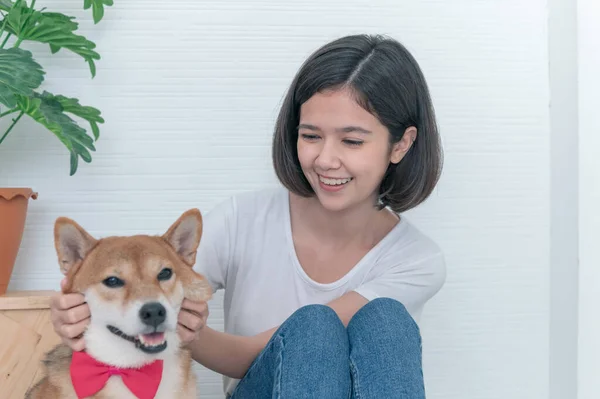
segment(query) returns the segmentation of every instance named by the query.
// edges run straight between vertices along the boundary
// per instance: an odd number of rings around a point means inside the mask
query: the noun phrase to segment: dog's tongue
[[[140,336],[140,340],[146,345],[149,346],[153,346],[161,344],[165,339],[165,334],[156,332],[157,333],[144,334]]]

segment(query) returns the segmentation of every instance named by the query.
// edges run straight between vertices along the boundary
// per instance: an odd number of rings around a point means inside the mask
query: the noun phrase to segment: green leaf
[[[17,99],[15,95],[29,96],[33,95],[33,90],[39,87],[44,79],[45,73],[40,65],[34,60],[30,51],[18,48],[12,48],[8,49],[0,49],[0,103],[9,108],[15,107],[17,103]]]
[[[74,175],[78,168],[78,155],[73,152],[71,152],[70,155],[70,174],[71,176]]]
[[[84,9],[86,10],[92,7],[94,24],[97,24],[103,18],[104,14],[104,6],[110,6],[114,5],[113,0],[84,0]]]
[[[19,96],[18,101],[18,107],[33,119],[44,126],[53,133],[54,133],[70,152],[70,176],[74,175],[77,171],[79,158],[88,163],[92,160],[90,151],[95,151],[94,140],[86,134],[86,130],[81,127],[65,113],[68,112],[87,118],[95,123],[100,122],[101,118],[95,109],[79,105],[78,100],[69,98],[62,96],[57,96],[45,91],[41,94],[35,93],[31,96]],[[62,105],[66,103],[66,107]]]
[[[73,31],[77,30],[79,25],[73,16],[68,16],[61,13],[49,12],[40,12],[45,18],[49,18],[53,20],[55,24],[62,24],[64,29],[69,29],[67,30]]]
[[[0,10],[7,12],[11,9],[13,5],[12,1],[8,0],[0,0]]]
[[[26,27],[27,22],[31,19],[32,14],[36,12],[28,7],[25,1],[17,0],[14,4],[5,18],[8,20],[8,26],[13,30],[11,30],[15,35],[20,36],[21,33]]]
[[[95,77],[96,70],[94,60],[99,60],[100,56],[95,50],[96,44],[83,36],[75,34],[74,31],[78,29],[78,25],[73,18],[59,13],[44,12],[28,9],[24,1],[18,1],[8,14],[7,16],[9,29],[19,38],[19,41],[35,41],[48,44],[52,53],[58,52],[61,48],[65,48],[82,57],[89,65],[92,77]]]
[[[55,98],[61,105],[64,112],[67,112],[77,116],[85,120],[90,124],[95,140],[99,140],[99,130],[98,123],[104,123],[104,121],[99,110],[90,106],[82,106],[77,98],[69,98],[58,94]]]

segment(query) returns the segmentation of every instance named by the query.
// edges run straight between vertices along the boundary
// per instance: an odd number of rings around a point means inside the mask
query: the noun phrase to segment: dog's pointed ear
[[[200,211],[194,208],[187,211],[181,215],[162,237],[165,240],[170,244],[187,265],[191,266],[195,265],[196,255],[202,233],[202,217]]]
[[[66,275],[72,270],[74,266],[79,266],[81,262],[98,241],[88,233],[82,227],[72,220],[64,217],[61,217],[56,220],[54,228],[54,234],[55,246],[58,257],[61,272]]]

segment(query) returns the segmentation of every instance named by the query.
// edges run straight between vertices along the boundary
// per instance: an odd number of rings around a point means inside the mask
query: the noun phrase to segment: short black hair
[[[397,164],[390,163],[379,187],[378,202],[380,209],[387,206],[397,213],[406,211],[425,201],[432,192],[441,175],[443,156],[434,110],[426,80],[417,62],[407,49],[396,40],[382,35],[361,34],[342,37],[327,44],[315,51],[304,63],[294,78],[287,92],[275,125],[272,147],[272,156],[276,176],[287,189],[301,196],[308,197],[314,195],[314,191],[302,171],[297,153],[298,128],[301,105],[318,92],[345,88],[352,90],[361,106],[376,117],[390,131],[390,144],[399,142],[407,128],[414,126],[417,130],[416,139],[403,159]]]

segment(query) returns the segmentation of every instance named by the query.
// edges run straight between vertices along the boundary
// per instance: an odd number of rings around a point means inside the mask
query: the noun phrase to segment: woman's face
[[[365,203],[373,204],[383,177],[390,163],[398,163],[405,155],[417,134],[416,128],[409,128],[401,141],[390,146],[389,131],[378,119],[356,103],[351,92],[347,90],[319,92],[313,96],[301,106],[297,146],[299,161],[303,171],[322,205],[328,210],[339,211]]]

